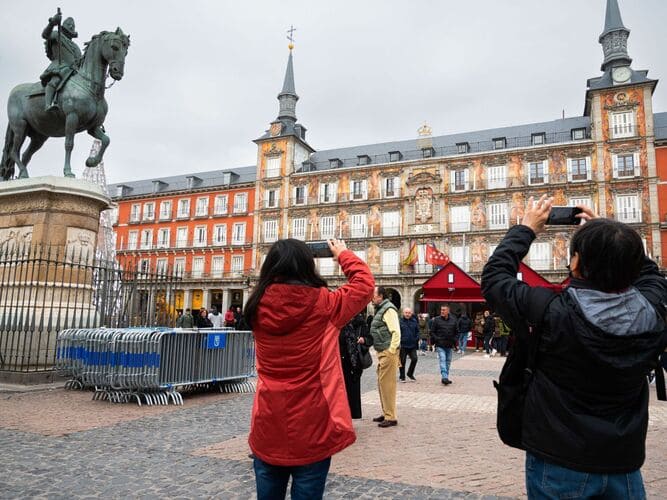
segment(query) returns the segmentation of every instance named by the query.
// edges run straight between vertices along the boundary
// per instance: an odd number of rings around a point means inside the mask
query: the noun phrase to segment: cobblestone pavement
[[[60,389],[37,392],[0,392],[0,498],[97,498],[101,497],[182,498],[253,498],[254,477],[248,456],[247,437],[252,394],[204,394],[187,396],[183,407],[138,407],[91,400],[91,393],[71,392]],[[362,378],[363,419],[355,422],[358,438],[357,443],[334,457],[325,498],[496,498],[525,496],[523,485],[523,453],[502,445],[495,432],[495,393],[490,381],[501,369],[503,358],[484,358],[477,352],[454,360],[450,387],[440,385],[436,357],[431,353],[418,357],[417,382],[399,383],[398,403],[399,426],[380,430],[370,419],[380,413],[373,367]],[[667,405],[652,400],[646,464],[642,470],[650,498],[667,498],[667,444],[663,438],[667,429]]]

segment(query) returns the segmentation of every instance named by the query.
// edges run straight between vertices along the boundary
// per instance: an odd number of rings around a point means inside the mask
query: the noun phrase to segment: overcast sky
[[[605,0],[335,1],[163,1],[2,0],[3,28],[0,32],[0,95],[4,103],[14,84],[36,80],[47,65],[40,34],[58,5],[76,21],[80,47],[95,33],[120,27],[132,36],[123,79],[105,94],[111,108],[104,125],[112,141],[104,160],[109,183],[255,164],[257,150],[252,140],[259,137],[278,113],[277,95],[281,88],[288,54],[286,28],[296,26],[294,61],[298,119],[308,130],[307,140],[316,150],[415,138],[417,128],[426,121],[437,135],[549,120],[583,113],[587,77],[599,76],[603,52],[597,40],[604,23]],[[653,99],[654,111],[667,111],[667,29],[667,0],[619,0],[623,21],[630,30],[629,49],[634,69],[649,69],[649,77],[661,79]],[[64,139],[50,139],[29,165],[31,176],[62,173]],[[77,135],[72,167],[80,177],[93,138]],[[3,134],[8,120],[3,105],[0,127]]]

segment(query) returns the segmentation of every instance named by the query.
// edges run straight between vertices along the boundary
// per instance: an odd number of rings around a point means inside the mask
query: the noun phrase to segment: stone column
[[[184,292],[184,300],[183,309],[191,309],[192,307],[192,293],[190,289],[185,289]]]
[[[206,308],[207,310],[210,309],[210,290],[208,289],[203,289],[202,292],[202,307]]]

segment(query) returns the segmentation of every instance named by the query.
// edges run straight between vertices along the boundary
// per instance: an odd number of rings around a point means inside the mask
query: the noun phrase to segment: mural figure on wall
[[[525,199],[523,192],[514,192],[512,195],[512,203],[510,213],[510,225],[519,224],[523,218],[524,215]]]
[[[371,173],[368,184],[368,199],[375,199],[380,198],[380,182],[379,171],[376,170]]]
[[[338,180],[338,200],[344,201],[349,200],[352,198],[350,191],[350,180],[349,175],[341,175]]]
[[[472,268],[473,271],[481,271],[483,266],[487,260],[487,247],[481,238],[475,238],[471,243],[470,248]]]
[[[487,222],[484,203],[482,202],[481,197],[476,197],[472,205],[471,216],[471,222],[474,228],[479,229],[485,229]]]
[[[519,187],[524,186],[524,179],[521,159],[517,156],[513,156],[510,161],[508,169],[509,179],[509,187]]]
[[[368,219],[369,236],[376,236],[381,235],[381,216],[378,204],[370,207],[370,214]]]
[[[318,213],[316,209],[312,209],[309,211],[308,224],[309,225],[308,232],[309,238],[310,240],[319,239],[320,232],[319,229],[319,218]]]
[[[380,249],[376,243],[372,243],[368,248],[367,257],[367,263],[371,269],[371,270],[375,272],[379,271],[380,267]]]
[[[555,152],[552,154],[551,161],[552,171],[550,177],[551,182],[556,183],[562,183],[566,181],[567,176],[566,167],[566,160],[562,152]]]
[[[431,188],[421,188],[416,191],[415,200],[415,219],[423,224],[432,219],[433,192]]]
[[[339,228],[339,238],[349,238],[350,234],[349,217],[347,210],[341,208],[338,214]]]
[[[557,189],[553,194],[553,205],[556,206],[566,206],[567,204],[567,199],[566,197],[563,189]]]
[[[319,183],[317,179],[318,178],[312,178],[308,186],[308,199],[311,200],[319,200]]]
[[[567,233],[558,233],[555,237],[553,244],[553,250],[554,270],[561,270],[566,268],[569,248],[568,249],[567,237],[568,237]]]
[[[474,189],[483,189],[484,185],[484,169],[482,165],[481,160],[475,160],[473,170],[473,175]]]

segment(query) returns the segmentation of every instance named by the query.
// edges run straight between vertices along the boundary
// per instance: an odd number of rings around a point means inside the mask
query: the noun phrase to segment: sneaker
[[[490,354],[484,354],[485,359],[486,358],[489,358],[490,356]]]
[[[405,378],[399,378],[400,383],[406,383],[406,382]]]
[[[408,378],[413,381],[416,381],[416,378],[412,375],[408,375]]]
[[[495,356],[497,354],[497,350],[496,349],[492,349],[491,354],[493,356]]]
[[[460,351],[461,356],[464,356],[465,355],[465,351]]]

